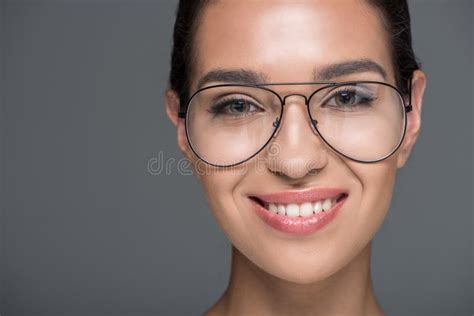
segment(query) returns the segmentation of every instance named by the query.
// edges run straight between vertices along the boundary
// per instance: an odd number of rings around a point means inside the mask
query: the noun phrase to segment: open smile
[[[319,230],[334,219],[347,199],[348,193],[341,189],[327,188],[316,188],[302,191],[291,191],[281,192],[263,195],[250,196],[253,207],[259,217],[267,224],[275,229],[289,234],[302,235],[309,234]]]

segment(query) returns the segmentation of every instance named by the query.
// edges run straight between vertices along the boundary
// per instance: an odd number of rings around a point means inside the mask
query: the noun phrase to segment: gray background
[[[230,254],[229,243],[212,218],[197,180],[192,176],[180,175],[175,164],[166,171],[150,173],[146,164],[162,156],[164,161],[182,159],[175,143],[175,132],[164,111],[163,94],[167,82],[172,28],[176,1],[70,1],[48,0],[10,1],[2,2],[1,13],[1,115],[0,312],[2,316],[31,315],[198,315],[217,300],[227,284]],[[473,221],[472,217],[473,91],[473,1],[411,1],[415,49],[429,78],[423,110],[422,132],[410,161],[400,172],[391,210],[374,243],[373,274],[377,296],[389,315],[469,315],[473,313],[472,255]]]

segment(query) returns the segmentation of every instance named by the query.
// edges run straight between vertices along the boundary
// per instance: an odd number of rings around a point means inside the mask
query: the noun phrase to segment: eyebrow
[[[326,66],[319,70],[314,70],[314,80],[328,80],[343,76],[352,74],[357,73],[370,72],[374,72],[379,74],[385,79],[387,79],[387,74],[383,67],[379,64],[374,61],[367,59],[360,59],[362,60],[357,60],[339,63]]]
[[[385,79],[387,78],[387,74],[383,67],[374,61],[367,59],[362,59],[327,65],[320,69],[315,69],[313,72],[313,78],[315,82],[322,81],[328,81],[340,77],[356,73],[373,72],[380,74]],[[267,77],[265,74],[246,69],[215,69],[205,74],[198,82],[197,89],[199,89],[209,82],[219,82],[243,84],[253,84],[251,85],[262,84],[268,82]]]
[[[259,73],[251,70],[243,69],[217,69],[211,71],[207,73],[199,80],[197,88],[200,89],[204,85],[209,82],[215,81],[220,82],[224,82],[244,84],[261,84],[267,82],[267,77],[263,73]]]

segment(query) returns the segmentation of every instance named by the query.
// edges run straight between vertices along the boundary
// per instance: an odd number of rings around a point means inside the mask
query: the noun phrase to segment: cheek
[[[243,223],[241,210],[238,208],[236,198],[236,189],[244,177],[246,172],[244,168],[236,168],[228,170],[224,169],[220,169],[206,167],[206,172],[201,172],[200,180],[204,190],[208,205],[219,226],[231,241],[238,240],[242,233],[245,226]]]
[[[383,221],[389,209],[396,177],[396,159],[393,157],[383,162],[365,165],[363,164],[349,163],[354,174],[359,182],[360,193],[360,203],[357,212],[353,212],[353,217],[354,225],[352,227],[357,230],[356,234],[364,236],[366,240],[371,239],[378,229]]]

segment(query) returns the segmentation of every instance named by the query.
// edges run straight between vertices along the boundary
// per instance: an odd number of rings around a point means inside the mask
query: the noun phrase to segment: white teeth
[[[286,206],[286,215],[290,217],[295,217],[299,216],[300,210],[299,206],[296,204],[291,203]]]
[[[331,199],[328,199],[324,200],[324,201],[322,205],[324,211],[326,211],[330,209],[332,205]]]
[[[307,217],[305,216],[309,216],[313,214],[313,204],[309,202],[305,202],[307,203],[303,203],[299,208],[300,216]]]
[[[299,217],[297,216],[307,217],[320,212],[327,211],[332,208],[332,206],[336,204],[336,199],[327,198],[327,199],[314,202],[307,202],[300,204],[293,203],[287,204],[281,204],[269,203],[265,205],[268,210],[276,214],[283,215],[290,217]]]
[[[276,205],[272,203],[270,203],[268,207],[268,208],[271,212],[276,213],[278,212],[278,209]]]
[[[314,208],[314,212],[316,213],[321,212],[323,208],[322,206],[322,202],[320,201],[316,202],[315,202],[313,206]]]
[[[278,214],[282,215],[286,215],[286,211],[284,205],[279,204],[277,207],[277,210]]]

